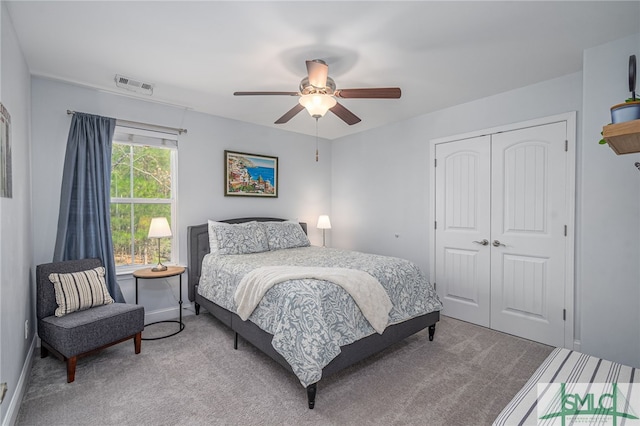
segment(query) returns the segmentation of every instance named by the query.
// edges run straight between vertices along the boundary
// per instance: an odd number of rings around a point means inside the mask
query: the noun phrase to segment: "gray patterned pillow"
[[[114,301],[107,290],[105,280],[105,267],[99,267],[94,269],[72,273],[51,273],[48,278],[54,286],[56,300],[58,307],[55,311],[55,316],[60,317],[73,312],[88,309],[92,307],[114,303]]]
[[[219,249],[218,246],[217,237],[215,231],[215,226],[223,226],[227,224],[210,220],[208,220],[208,233],[210,248],[210,253],[217,254]]]
[[[235,224],[231,224],[219,222],[209,221],[208,224],[210,248],[210,252],[224,255],[233,254],[244,254],[268,251],[268,245],[264,228],[254,221],[245,223]]]
[[[290,221],[286,221],[282,222],[263,222],[261,223],[266,232],[269,250],[276,250],[290,248],[310,246],[310,242],[307,236],[298,222]]]

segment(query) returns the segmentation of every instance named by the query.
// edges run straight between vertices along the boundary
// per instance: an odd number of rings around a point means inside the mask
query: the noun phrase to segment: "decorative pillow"
[[[261,223],[265,229],[269,248],[271,251],[281,249],[310,246],[310,241],[302,228],[298,222],[290,221],[286,221],[282,222],[263,222]]]
[[[60,317],[73,312],[88,309],[95,306],[106,305],[114,302],[107,289],[105,281],[105,267],[99,267],[94,269],[72,273],[53,273],[49,275],[49,280],[53,283],[54,287],[56,300],[58,307],[55,311],[55,316]]]
[[[209,221],[209,226],[210,252],[224,255],[235,254],[244,254],[268,251],[268,244],[264,228],[254,221],[245,223],[233,224]]]
[[[210,220],[208,220],[208,232],[210,248],[210,253],[214,254],[218,254],[218,242],[215,231],[215,226],[223,226],[227,224]]]

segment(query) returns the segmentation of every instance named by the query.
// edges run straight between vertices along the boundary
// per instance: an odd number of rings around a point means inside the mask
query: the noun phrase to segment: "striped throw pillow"
[[[114,301],[107,290],[105,280],[105,267],[99,267],[94,269],[72,273],[53,273],[49,275],[49,280],[53,283],[54,287],[56,300],[58,307],[55,311],[55,316],[60,317],[73,312],[88,309],[92,307],[114,303]]]

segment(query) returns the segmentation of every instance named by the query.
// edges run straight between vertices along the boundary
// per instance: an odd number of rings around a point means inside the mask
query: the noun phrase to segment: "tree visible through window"
[[[176,236],[173,218],[175,210],[175,166],[177,153],[175,140],[166,139],[167,135],[146,131],[135,130],[116,126],[112,150],[111,185],[111,226],[116,266],[121,267],[154,264],[158,262],[158,249],[157,240],[147,238],[150,223],[153,217],[166,217],[171,225],[173,238],[160,238],[160,258],[164,264],[174,262],[173,242]]]

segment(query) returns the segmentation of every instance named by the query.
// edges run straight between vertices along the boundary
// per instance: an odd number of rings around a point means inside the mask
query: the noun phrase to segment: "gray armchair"
[[[141,348],[141,334],[144,327],[144,307],[132,304],[118,303],[92,307],[88,309],[71,313],[58,318],[54,315],[57,305],[55,295],[54,286],[49,280],[50,273],[72,273],[92,269],[103,265],[99,259],[83,259],[44,264],[36,266],[37,296],[37,312],[38,334],[41,339],[41,357],[46,357],[50,352],[65,361],[67,366],[67,383],[74,382],[77,358],[89,355],[107,347],[130,339],[134,339],[135,353],[139,355]]]

